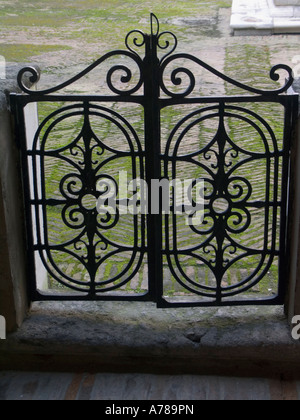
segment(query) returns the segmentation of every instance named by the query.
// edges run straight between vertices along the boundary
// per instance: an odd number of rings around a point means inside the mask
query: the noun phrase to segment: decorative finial
[[[160,25],[159,21],[157,17],[154,13],[152,13],[150,14],[151,28],[151,35],[154,36],[158,36],[160,31]],[[155,33],[154,31],[154,27],[156,23],[157,29]]]

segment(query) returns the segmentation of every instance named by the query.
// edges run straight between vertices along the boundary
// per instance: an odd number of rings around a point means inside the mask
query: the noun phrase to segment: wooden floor
[[[0,372],[0,400],[129,400],[145,400],[174,401],[187,400],[191,401],[200,400],[300,400],[300,382],[269,379],[231,378],[195,376],[190,375],[182,376],[166,376],[138,374],[96,374],[46,373]]]

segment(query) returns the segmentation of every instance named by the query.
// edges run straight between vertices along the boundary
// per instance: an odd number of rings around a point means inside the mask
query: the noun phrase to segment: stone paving
[[[145,401],[149,400],[166,401],[177,401],[181,400],[190,401],[215,400],[300,400],[300,382],[276,379],[232,378],[185,375],[181,376],[128,374],[95,374],[49,373],[31,373],[1,372],[0,377],[0,400],[102,400],[113,401],[122,400]]]

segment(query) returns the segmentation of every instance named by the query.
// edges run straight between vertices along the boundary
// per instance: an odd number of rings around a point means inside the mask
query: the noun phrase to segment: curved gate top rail
[[[31,300],[128,300],[153,301],[160,307],[283,304],[286,295],[289,260],[290,212],[293,188],[291,152],[294,128],[298,110],[298,96],[287,92],[293,83],[293,71],[286,65],[274,65],[269,76],[275,87],[268,90],[246,85],[225,75],[193,55],[176,52],[178,41],[172,32],[160,30],[160,22],[152,13],[150,35],[138,30],[130,31],[125,40],[126,49],[109,52],[73,78],[50,89],[36,90],[25,87],[24,77],[29,75],[33,83],[40,81],[40,73],[32,67],[26,67],[19,72],[18,81],[22,94],[11,94],[11,104],[15,115],[22,160]],[[230,86],[240,89],[241,96],[200,97],[198,69],[203,69]],[[80,95],[62,92],[97,68],[104,79],[105,94]],[[283,72],[285,77],[282,87],[279,83]]]
[[[196,80],[194,74],[190,69],[181,66],[171,70],[170,81],[174,88],[180,86],[184,83],[180,76],[187,76],[188,85],[184,92],[180,93],[173,92],[170,87],[166,87],[165,71],[179,60],[186,60],[199,66],[205,69],[224,81],[239,88],[244,91],[259,95],[274,96],[287,92],[292,85],[294,80],[292,70],[289,66],[281,64],[274,66],[271,70],[269,75],[272,81],[278,82],[280,78],[280,70],[284,71],[286,76],[284,85],[276,89],[267,90],[249,86],[231,78],[225,75],[203,61],[189,54],[182,53],[178,54],[172,54],[177,50],[178,42],[176,35],[168,31],[160,32],[160,25],[159,21],[155,15],[151,13],[151,35],[146,34],[139,30],[134,30],[128,33],[125,40],[127,50],[117,50],[106,54],[77,75],[69,80],[52,88],[39,91],[28,89],[23,81],[24,75],[31,74],[31,82],[36,84],[40,79],[40,73],[35,67],[25,67],[19,72],[18,79],[18,84],[23,92],[33,96],[48,95],[60,91],[76,82],[87,75],[96,68],[109,59],[116,57],[124,56],[130,58],[139,70],[139,75],[138,82],[134,81],[134,86],[128,88],[127,85],[133,81],[133,77],[132,70],[126,65],[116,65],[109,69],[106,78],[107,85],[114,94],[124,96],[133,95],[139,91],[145,81],[145,78],[148,74],[147,70],[149,53],[154,57],[161,53],[162,57],[157,61],[152,64],[159,68],[159,79],[158,83],[163,92],[168,96],[174,98],[185,98],[194,92],[196,85]],[[120,89],[113,84],[113,76],[115,72],[123,72],[119,82],[124,85],[124,89]]]

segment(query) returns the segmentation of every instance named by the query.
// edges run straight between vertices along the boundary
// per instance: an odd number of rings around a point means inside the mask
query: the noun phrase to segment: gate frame
[[[146,180],[149,186],[152,179],[161,179],[161,163],[160,124],[161,110],[169,106],[187,104],[245,103],[256,102],[279,103],[284,106],[290,121],[285,120],[286,130],[285,140],[289,142],[288,155],[293,147],[291,143],[295,137],[293,133],[298,115],[298,96],[292,93],[286,94],[294,81],[291,69],[285,65],[277,65],[272,68],[270,76],[273,81],[279,81],[278,70],[287,71],[288,77],[285,85],[279,89],[271,91],[262,90],[247,86],[224,75],[199,59],[188,54],[173,54],[177,46],[177,37],[169,31],[160,33],[159,22],[155,15],[151,14],[151,34],[147,35],[139,31],[131,31],[126,38],[126,46],[129,51],[117,50],[105,55],[79,74],[61,85],[42,91],[29,90],[23,82],[24,76],[31,74],[31,83],[37,83],[41,75],[34,67],[26,67],[18,74],[18,83],[24,94],[10,94],[11,106],[16,120],[18,144],[21,149],[23,169],[25,175],[24,186],[26,209],[26,219],[30,277],[35,270],[32,230],[32,216],[30,200],[30,190],[25,141],[26,140],[24,109],[29,103],[48,102],[112,102],[135,103],[143,106],[145,111],[145,151],[146,161],[153,163],[146,165]],[[148,242],[149,291],[146,295],[134,296],[98,296],[93,298],[81,296],[46,296],[37,292],[35,280],[31,279],[30,300],[67,300],[72,301],[97,300],[153,301],[161,308],[170,307],[256,305],[283,304],[287,295],[287,281],[284,285],[280,278],[278,299],[259,301],[203,302],[197,303],[187,302],[172,304],[163,299],[162,228],[162,215],[151,215],[147,216]],[[130,83],[132,76],[131,71],[126,67],[121,65],[112,67],[107,75],[107,84],[116,96],[82,95],[58,95],[57,92],[79,80],[108,59],[117,55],[127,56],[135,61],[140,71],[140,79],[135,87],[129,91],[121,91],[113,85],[112,78],[115,71],[124,71],[126,75],[121,78],[122,83]],[[183,81],[177,76],[183,72],[189,79],[190,85],[184,94],[173,94],[164,83],[163,76],[168,65],[178,59],[188,59],[225,81],[257,96],[196,97],[188,98],[195,88],[195,77],[188,69],[181,67],[172,72],[172,83],[179,87]],[[287,218],[283,215],[281,230],[284,236],[282,244],[285,263],[289,254],[292,234],[291,219],[294,215],[289,213]],[[296,182],[293,178],[289,179],[288,174],[294,172],[290,158],[286,156],[290,165],[285,169],[287,185],[287,207],[291,206]],[[169,41],[162,42],[163,36],[171,36],[175,43],[160,61],[157,50],[166,50],[171,46]],[[288,264],[282,264],[280,277],[289,276]],[[136,50],[145,46],[145,58],[141,59]],[[129,39],[134,34],[142,37],[142,42],[136,37],[133,41],[133,47],[129,45]],[[144,85],[144,92],[142,96],[134,95]],[[168,96],[168,98],[161,98],[161,90]]]

